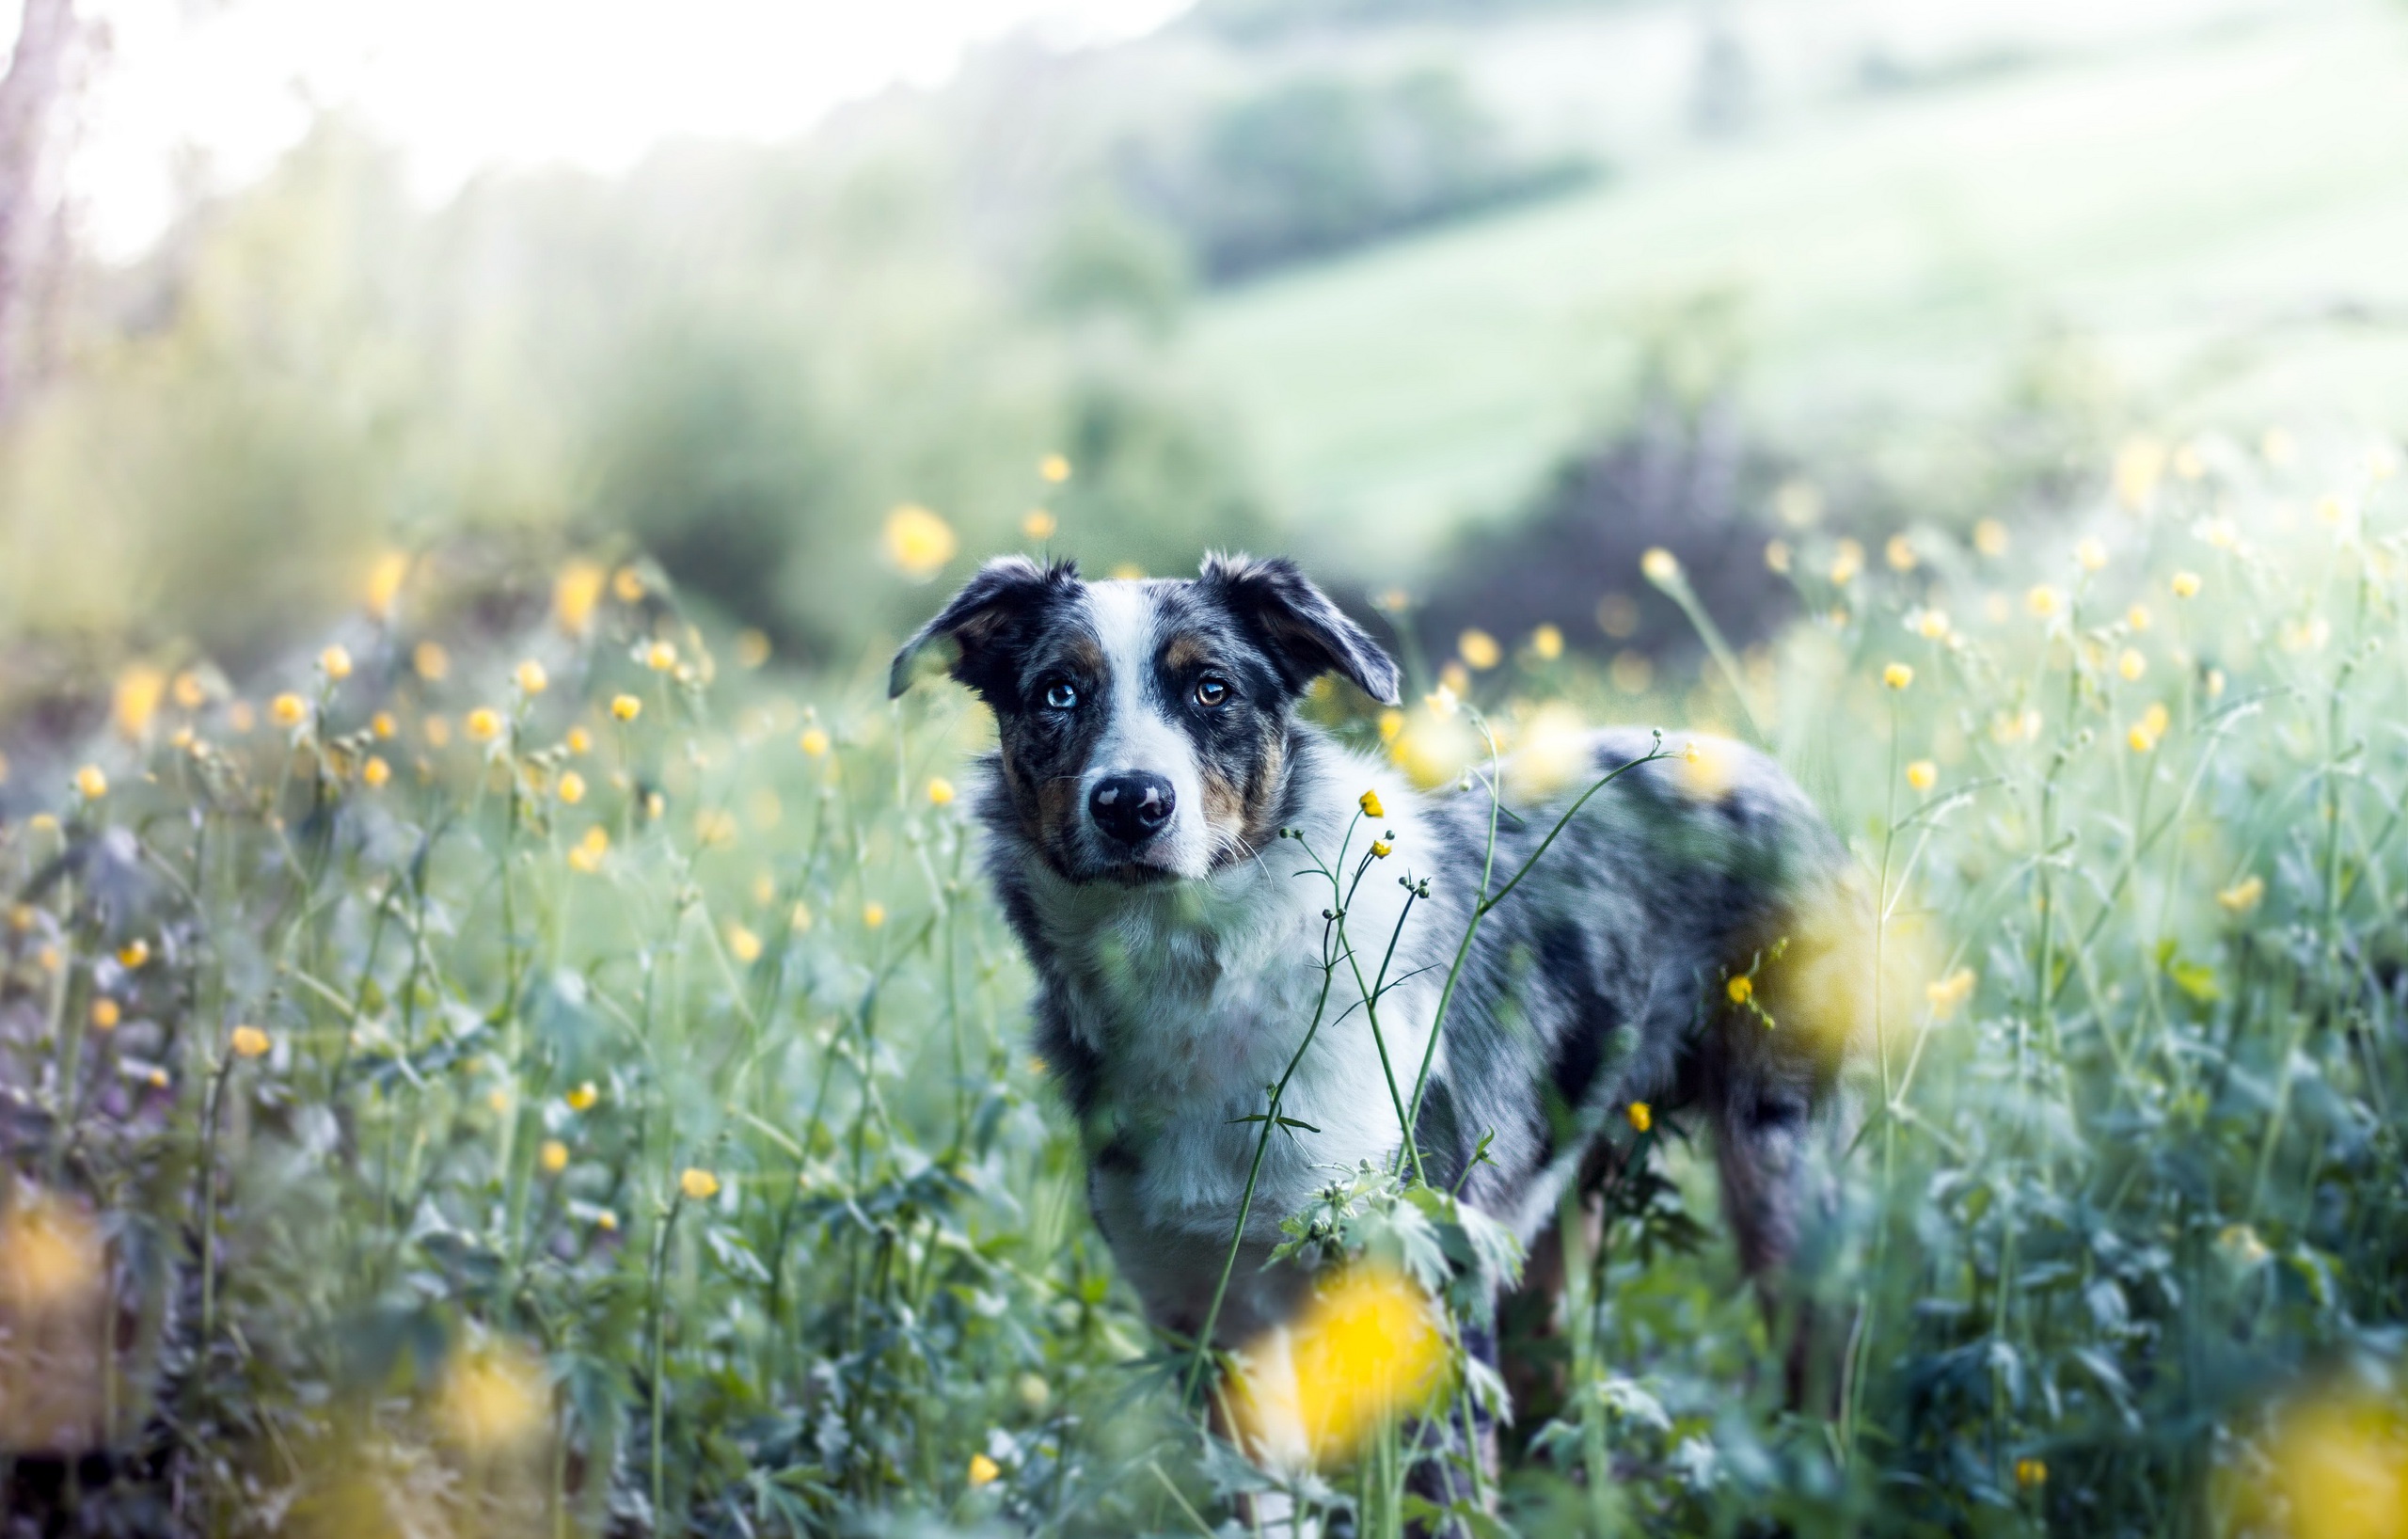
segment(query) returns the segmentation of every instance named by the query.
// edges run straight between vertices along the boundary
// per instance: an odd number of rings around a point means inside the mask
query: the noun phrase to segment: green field
[[[2089,334],[2136,418],[2257,418],[2342,403],[2368,419],[2408,408],[2408,13],[2344,0],[2267,22],[2051,62],[1989,80],[1831,103],[1725,147],[1692,149],[1589,194],[1397,245],[1228,294],[1203,309],[1190,341],[1196,358],[1233,399],[1268,488],[1307,548],[1359,564],[1418,557],[1456,519],[1510,507],[1552,460],[1605,418],[1630,376],[1634,334],[1664,305],[1715,288],[1742,295],[1749,353],[1744,401],[1764,427],[1788,441],[1884,453],[1948,440],[2005,389],[2007,373],[2049,326]],[[2388,327],[2316,323],[2321,307],[2349,300],[2388,311]]]

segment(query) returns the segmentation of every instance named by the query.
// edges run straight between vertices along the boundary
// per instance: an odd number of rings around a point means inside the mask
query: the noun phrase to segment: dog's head
[[[922,653],[942,653],[951,675],[978,692],[998,718],[1001,787],[1011,822],[1058,873],[1073,881],[1145,881],[1200,876],[1258,848],[1276,832],[1292,706],[1318,676],[1335,671],[1386,704],[1398,701],[1399,674],[1388,656],[1288,561],[1210,555],[1196,580],[1082,581],[1069,562],[1044,568],[1020,556],[992,560],[895,657],[889,692],[902,693]]]

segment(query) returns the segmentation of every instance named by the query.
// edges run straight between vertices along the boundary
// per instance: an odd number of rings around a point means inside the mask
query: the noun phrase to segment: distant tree
[[[45,256],[50,207],[49,176],[54,167],[55,130],[84,27],[73,0],[24,0],[22,20],[6,75],[0,77],[0,414],[13,405],[23,388],[26,325],[38,273]]]

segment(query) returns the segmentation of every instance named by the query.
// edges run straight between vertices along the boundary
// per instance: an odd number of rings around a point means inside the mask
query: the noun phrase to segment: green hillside
[[[2140,413],[2250,415],[2316,405],[2385,411],[2408,405],[2408,354],[2398,331],[2408,283],[2408,12],[2345,2],[1933,90],[1856,96],[1731,144],[1700,147],[1592,193],[1399,244],[1228,294],[1202,309],[1189,346],[1235,402],[1264,480],[1307,549],[1406,562],[1455,519],[1505,506],[1606,407],[1630,373],[1634,337],[1666,306],[1719,288],[1739,295],[1752,414],[1782,437],[1848,444],[1877,420],[1884,449],[1934,433],[1995,396],[2019,356],[2055,325],[2088,335]],[[2391,326],[2318,321],[2342,302],[2390,311]],[[2280,365],[2253,357],[2253,339],[2283,342]]]

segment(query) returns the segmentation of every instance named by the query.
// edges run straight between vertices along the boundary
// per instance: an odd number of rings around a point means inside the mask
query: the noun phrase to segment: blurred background
[[[2408,7],[2398,0],[917,0],[875,7],[721,0],[673,8],[561,0],[23,0],[0,105],[0,612],[15,706],[45,678],[185,638],[240,674],[356,607],[378,552],[457,544],[641,547],[703,610],[766,633],[787,663],[848,667],[882,649],[987,553],[1042,546],[1101,571],[1186,572],[1208,545],[1294,552],[1358,610],[1395,591],[1434,656],[1473,619],[1510,637],[1553,622],[1571,648],[1638,663],[1690,633],[1635,571],[1641,549],[1668,545],[1740,645],[1782,617],[1761,532],[1818,523],[1872,536],[2111,494],[2099,468],[2137,427],[2262,430],[2302,420],[2398,428],[2408,382]]]

